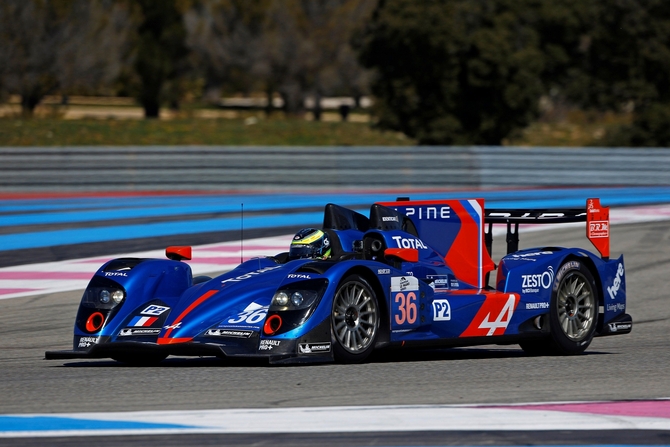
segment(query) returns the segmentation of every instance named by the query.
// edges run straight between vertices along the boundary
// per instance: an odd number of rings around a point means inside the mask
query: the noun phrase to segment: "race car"
[[[194,277],[187,262],[191,257],[191,247],[167,247],[167,259],[118,258],[107,262],[96,272],[84,292],[75,321],[73,350],[46,352],[46,359],[109,358],[132,364],[155,364],[168,356],[265,357],[270,363],[363,362],[373,350],[517,344],[530,355],[571,355],[583,353],[594,337],[630,333],[633,319],[626,312],[626,284],[623,254],[617,259],[609,259],[609,209],[600,205],[599,199],[587,199],[584,209],[540,210],[485,210],[483,199],[420,201],[400,198],[395,201],[372,204],[368,216],[335,204],[326,204],[321,238],[328,249],[326,257],[296,257],[286,253],[251,259],[219,277]],[[587,236],[598,250],[599,256],[581,248],[542,247],[518,250],[519,224],[541,224],[586,221]],[[490,258],[494,224],[507,225],[507,253],[497,264]]]

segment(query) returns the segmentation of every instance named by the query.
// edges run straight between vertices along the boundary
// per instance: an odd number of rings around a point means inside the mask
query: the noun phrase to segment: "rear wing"
[[[609,217],[609,207],[602,207],[598,198],[589,198],[586,202],[586,208],[554,209],[485,209],[484,223],[488,225],[485,235],[485,242],[487,250],[491,254],[493,238],[492,228],[494,224],[507,224],[506,240],[507,241],[507,254],[518,251],[519,240],[518,233],[519,224],[551,224],[581,222],[586,222],[586,236],[598,251],[603,259],[608,260],[610,248]]]

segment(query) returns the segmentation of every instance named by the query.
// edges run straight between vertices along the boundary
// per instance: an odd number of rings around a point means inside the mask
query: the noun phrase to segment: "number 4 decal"
[[[519,301],[519,296],[515,294],[505,294],[497,293],[486,296],[486,299],[468,327],[461,335],[461,337],[488,336],[503,335],[505,332],[512,318],[517,305]]]

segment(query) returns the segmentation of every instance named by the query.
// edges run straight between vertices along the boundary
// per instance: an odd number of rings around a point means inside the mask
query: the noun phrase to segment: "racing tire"
[[[598,318],[598,299],[596,283],[589,269],[580,262],[573,259],[563,263],[556,276],[550,304],[549,322],[550,336],[549,340],[535,340],[519,343],[523,350],[530,355],[552,354],[565,355],[575,355],[583,353],[590,344],[594,336]]]
[[[154,366],[158,364],[167,358],[167,355],[163,354],[148,354],[116,354],[110,357],[115,361],[126,364],[132,366]]]
[[[333,353],[336,361],[347,363],[356,363],[363,362],[370,354],[374,348],[380,325],[380,309],[374,291],[364,278],[356,274],[346,277],[338,286],[333,302],[331,316],[331,330],[333,341]]]

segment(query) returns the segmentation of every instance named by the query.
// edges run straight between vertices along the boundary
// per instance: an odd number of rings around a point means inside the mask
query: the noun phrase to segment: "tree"
[[[541,38],[535,27],[539,19],[537,6],[542,0],[426,0],[419,2],[408,0],[381,0],[368,27],[362,37],[359,49],[362,64],[377,71],[371,86],[377,102],[375,110],[380,127],[401,131],[423,144],[480,144],[497,145],[514,130],[525,127],[537,114],[538,100],[543,91],[542,73],[545,67],[545,58],[540,50]]]
[[[231,91],[248,93],[258,87],[258,80],[254,73],[254,69],[262,52],[260,48],[265,16],[270,0],[216,0],[196,2],[185,14],[185,24],[187,32],[187,46],[192,51],[193,64],[199,75],[204,78],[206,92],[214,92],[213,99],[218,100],[223,87]]]
[[[302,114],[304,99],[309,93],[317,97],[334,92],[350,92],[358,96],[366,90],[364,73],[350,49],[349,44],[353,31],[370,12],[376,0],[213,0],[196,3],[186,14],[186,25],[188,32],[188,46],[192,49],[205,76],[207,85],[214,90],[224,85],[235,91],[249,92],[253,90],[265,90],[270,106],[275,93],[279,93],[284,101],[284,110],[290,114]]]
[[[137,37],[133,67],[139,79],[139,87],[136,91],[137,99],[143,107],[147,118],[159,118],[160,105],[164,98],[164,89],[167,81],[176,81],[184,68],[188,51],[185,45],[186,33],[181,12],[177,0],[135,0],[141,14],[141,18],[137,31]]]
[[[580,41],[573,44],[573,52],[576,56],[565,86],[566,95],[579,106],[590,109],[619,111],[633,108],[633,124],[606,137],[609,145],[670,146],[670,89],[670,3],[663,0],[595,0],[577,8],[582,19]]]
[[[326,95],[345,96],[354,96],[357,106],[362,95],[369,93],[369,70],[364,69],[360,64],[352,47],[352,43],[377,4],[377,0],[327,0],[319,2],[303,2],[310,30],[309,36],[316,48],[316,63],[313,67],[314,72],[311,78],[312,83],[308,87],[315,99],[314,112],[315,119],[319,119],[321,110],[320,103],[321,97]]]
[[[632,100],[636,106],[644,107],[658,101],[670,103],[670,3],[660,0],[594,0],[586,15],[579,44],[579,58],[574,62],[575,76],[571,79],[573,87],[569,92],[571,98],[583,106],[609,110],[620,108]]]
[[[75,89],[94,89],[114,78],[120,70],[119,54],[126,42],[126,32],[123,24],[127,22],[127,11],[123,5],[112,0],[102,0],[95,2],[84,0],[64,0],[60,1],[36,0],[8,0],[0,3],[0,84],[10,92],[20,95],[23,114],[29,117],[45,95],[59,91],[64,92]]]
[[[64,94],[85,93],[90,94],[110,90],[110,86],[116,81],[121,71],[130,48],[130,35],[127,26],[130,16],[129,4],[113,0],[99,0],[95,1],[79,0],[74,2],[67,21],[64,25],[64,34],[67,36],[59,46],[56,53],[56,75],[60,93]]]

